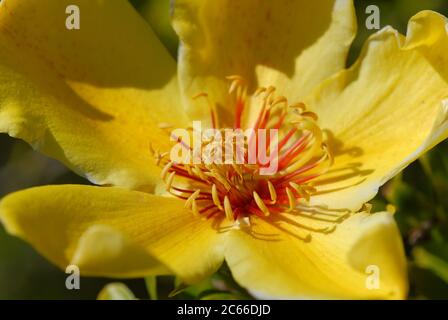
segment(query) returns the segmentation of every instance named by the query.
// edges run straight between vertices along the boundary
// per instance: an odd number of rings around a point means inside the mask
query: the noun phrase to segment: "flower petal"
[[[195,217],[188,210],[184,209],[184,203],[178,199],[151,195],[146,193],[117,188],[68,185],[33,188],[15,193],[4,198],[0,203],[0,218],[9,232],[29,242],[43,255],[63,269],[70,264],[78,265],[82,274],[121,277],[132,277],[166,273],[167,268],[187,281],[192,282],[212,273],[219,267],[223,260],[221,237],[209,219],[205,221]]]
[[[394,299],[405,298],[407,289],[406,264],[400,235],[391,214],[385,212],[373,214],[360,213],[353,216],[338,226],[334,232],[329,234],[314,234],[309,242],[298,239],[295,235],[298,230],[287,223],[281,229],[266,221],[254,218],[252,232],[235,231],[229,236],[225,256],[234,277],[242,285],[250,289],[250,292],[261,298],[295,298],[346,299],[350,298],[365,299]]]
[[[331,171],[321,179],[319,189],[320,195],[312,198],[314,204],[324,204],[334,208],[347,208],[354,211],[359,209],[362,204],[374,197],[380,186],[433,146],[448,137],[448,59],[445,53],[448,48],[448,37],[445,30],[446,22],[444,16],[428,11],[419,14],[410,20],[407,39],[388,27],[372,36],[368,41],[358,62],[350,69],[342,72],[325,82],[308,101],[308,105],[319,115],[321,127],[328,130],[330,148],[335,154],[335,163]]]
[[[303,0],[291,1],[235,1],[231,0],[197,1],[175,0],[173,25],[180,38],[181,44],[179,59],[179,74],[182,92],[192,118],[209,118],[209,111],[196,101],[191,101],[191,97],[200,92],[207,91],[213,101],[218,103],[218,110],[221,119],[228,123],[233,115],[227,92],[229,83],[225,80],[226,76],[237,74],[244,77],[249,83],[251,88],[259,84],[283,86],[287,94],[292,94],[289,98],[298,99],[321,81],[344,67],[347,53],[356,31],[356,21],[352,0],[334,0],[312,1]],[[261,67],[257,76],[255,72],[257,66]]]
[[[170,140],[164,130],[157,128],[160,122],[169,122],[176,126],[187,123],[179,102],[175,63],[145,22],[125,0],[108,1],[90,0],[39,0],[19,1],[3,0],[0,6],[0,131],[25,140],[34,147],[59,160],[97,184],[111,184],[129,187],[152,186],[158,179],[158,171],[149,152],[150,141],[161,147],[167,147]],[[80,12],[80,30],[70,30],[66,29],[66,8],[70,5],[78,5]]]

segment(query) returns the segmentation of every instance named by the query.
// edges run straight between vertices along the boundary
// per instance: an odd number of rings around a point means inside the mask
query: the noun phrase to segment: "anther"
[[[234,216],[234,214],[229,200],[227,196],[225,196],[224,199],[224,207],[226,216],[228,220],[233,220]]]
[[[192,99],[195,100],[202,97],[208,97],[208,94],[204,92],[200,92],[202,93],[199,93],[193,96]]]
[[[171,187],[172,184],[175,176],[175,172],[171,172],[166,183],[166,190],[169,191],[170,191]]]
[[[196,198],[200,195],[200,190],[197,190],[192,194],[188,198],[185,203],[185,208],[190,208],[192,204],[193,201],[197,199]]]
[[[232,82],[229,89],[228,93],[231,94],[234,92],[237,87],[238,86],[240,85],[240,81],[239,80],[236,80],[232,81]]]
[[[258,87],[260,88],[257,88],[253,95],[255,97],[257,97],[262,93],[266,91],[266,88],[262,87]]]
[[[196,200],[193,200],[192,203],[192,211],[195,216],[200,216],[199,209],[198,211]]]
[[[253,197],[255,201],[255,202],[259,208],[263,213],[265,216],[269,216],[270,215],[270,211],[269,210],[266,206],[265,204],[256,191],[253,191]]]
[[[161,129],[167,129],[172,127],[172,125],[168,123],[164,122],[160,123],[159,122],[158,127]]]
[[[303,187],[302,187],[296,183],[292,182],[290,182],[289,185],[303,198],[308,202],[310,198],[310,195],[305,191]]]
[[[277,200],[277,194],[274,186],[271,181],[268,180],[267,182],[269,191],[270,193],[271,200],[271,204],[275,204]]]
[[[161,172],[161,179],[164,180],[166,179],[166,176],[169,170],[170,170],[174,163],[172,162],[168,162],[164,167]]]
[[[294,210],[295,206],[296,203],[295,198],[293,193],[289,187],[286,187],[286,191],[289,203],[289,210],[288,208],[287,212],[290,212]]]
[[[290,108],[295,109],[300,113],[305,112],[306,108],[306,106],[303,102],[300,102],[296,103],[290,106]]]
[[[194,166],[192,169],[193,173],[198,177],[203,180],[207,180],[207,177],[198,166]]]
[[[220,201],[218,194],[217,188],[215,184],[213,184],[212,187],[212,199],[214,203],[218,208],[218,209],[222,211],[223,209],[223,208]]]
[[[287,100],[286,97],[282,96],[278,96],[280,97],[275,98],[272,103],[272,106],[274,106],[278,104],[283,103],[287,104]]]
[[[231,76],[227,76],[226,79],[229,80],[233,81],[234,80],[238,80],[242,81],[244,79],[239,75],[229,75]]]

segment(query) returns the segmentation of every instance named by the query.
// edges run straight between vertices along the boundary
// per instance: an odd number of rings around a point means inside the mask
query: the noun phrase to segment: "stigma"
[[[309,242],[312,232],[329,233],[335,230],[335,226],[348,216],[347,212],[332,211],[322,207],[310,207],[309,202],[317,192],[315,181],[329,171],[333,163],[333,156],[325,140],[325,135],[318,124],[318,117],[302,102],[290,103],[286,97],[276,94],[277,90],[274,86],[258,88],[250,95],[244,79],[239,76],[230,76],[228,93],[233,105],[234,113],[233,125],[229,128],[220,127],[216,106],[205,93],[198,94],[192,99],[205,99],[210,111],[210,127],[215,133],[196,143],[190,139],[170,133],[170,136],[175,145],[184,152],[183,161],[173,160],[169,152],[162,152],[151,149],[157,163],[161,168],[161,177],[165,184],[166,192],[184,201],[185,208],[191,211],[193,215],[205,219],[225,219],[233,223],[237,227],[250,227],[252,219],[255,217],[269,221],[290,221],[283,218],[289,215],[308,219],[311,223],[300,223],[300,228],[306,231],[302,239]],[[230,132],[244,132],[242,139],[235,139],[235,134],[229,139],[222,139],[223,134]],[[194,135],[202,136],[198,129],[194,126],[186,129]],[[168,128],[168,124],[161,124],[161,128]],[[209,150],[206,156],[201,156],[205,150]],[[266,174],[267,168],[276,168]],[[211,157],[217,159],[222,161],[210,161]],[[254,109],[258,113],[253,117]],[[265,155],[260,159],[259,154]]]

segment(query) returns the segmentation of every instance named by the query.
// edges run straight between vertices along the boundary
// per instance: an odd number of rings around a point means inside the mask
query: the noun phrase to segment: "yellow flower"
[[[423,153],[447,137],[448,45],[445,17],[433,12],[423,11],[411,19],[406,38],[388,26],[369,38],[356,64],[344,70],[347,53],[356,29],[353,5],[349,0],[295,1],[175,1],[172,23],[182,42],[177,66],[148,26],[125,0],[3,0],[0,5],[0,131],[24,140],[42,152],[57,159],[101,187],[68,185],[39,187],[14,193],[0,201],[0,218],[8,231],[30,242],[43,255],[63,269],[70,264],[78,265],[83,275],[129,277],[173,273],[192,283],[212,274],[226,260],[236,280],[258,297],[317,298],[405,298],[407,291],[406,266],[400,235],[390,212],[371,214],[364,204],[375,196],[379,187]],[[223,166],[207,171],[203,165],[192,168],[170,164],[162,154],[171,147],[165,124],[184,129],[196,119],[225,128],[237,123],[245,127],[251,125],[272,126],[269,121],[281,118],[285,110],[290,110],[280,124],[283,139],[296,126],[281,166],[281,177],[228,179]],[[74,3],[81,9],[81,30],[65,29],[65,8]],[[372,266],[378,269],[379,286],[367,286]],[[202,183],[199,193],[176,183],[187,180]],[[192,97],[206,91],[211,107]],[[230,78],[234,91],[229,93],[227,75],[239,74]],[[164,188],[177,197],[167,195]]]

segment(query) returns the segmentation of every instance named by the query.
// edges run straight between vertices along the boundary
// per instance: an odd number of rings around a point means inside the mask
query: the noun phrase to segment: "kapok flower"
[[[22,139],[44,153],[59,160],[101,187],[68,185],[32,188],[7,196],[0,202],[0,217],[7,230],[31,243],[40,253],[62,268],[70,264],[78,265],[83,275],[130,277],[172,273],[191,283],[214,273],[225,260],[237,281],[259,297],[318,298],[404,298],[407,290],[406,267],[400,235],[390,212],[370,213],[367,202],[375,196],[379,187],[427,150],[447,137],[448,58],[445,54],[448,41],[445,17],[433,12],[423,11],[411,19],[406,38],[388,26],[369,38],[356,64],[344,70],[347,53],[356,28],[353,4],[349,0],[260,2],[223,0],[209,1],[175,1],[172,21],[181,41],[178,63],[172,60],[150,29],[126,1],[72,0],[5,0],[0,3],[0,131]],[[261,164],[191,165],[172,162],[164,154],[172,148],[168,126],[187,129],[195,119],[217,128],[277,128],[280,133],[278,160],[279,171],[271,176],[258,175]],[[70,4],[80,5],[81,30],[65,30],[65,8]],[[367,285],[373,265],[379,272],[377,286]],[[192,97],[205,92],[210,105]]]

